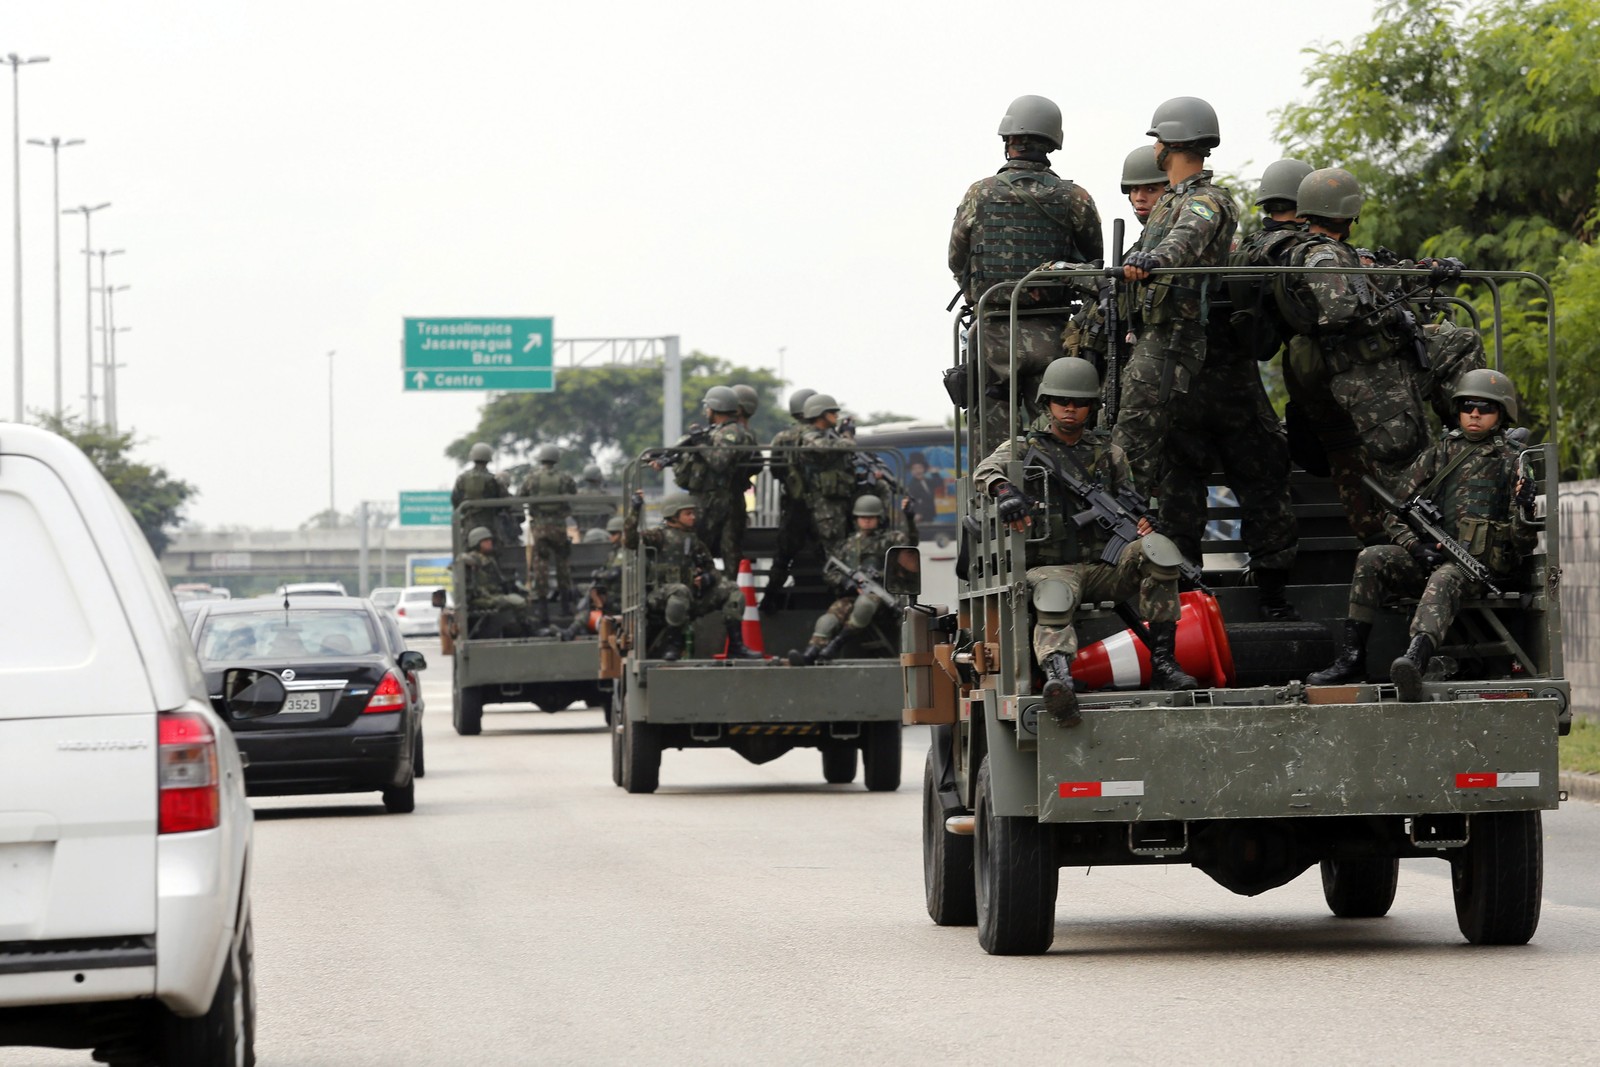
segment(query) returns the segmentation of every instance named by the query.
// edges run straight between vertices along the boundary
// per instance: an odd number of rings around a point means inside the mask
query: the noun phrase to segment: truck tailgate
[[[900,720],[903,697],[901,667],[896,659],[844,661],[800,667],[773,664],[694,661],[668,665],[652,663],[645,668],[640,704],[647,710],[642,717],[653,723],[781,723]]]

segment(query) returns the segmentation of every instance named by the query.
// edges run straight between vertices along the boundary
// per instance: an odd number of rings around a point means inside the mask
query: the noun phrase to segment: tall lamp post
[[[94,252],[100,259],[100,285],[98,290],[101,300],[101,321],[103,325],[109,322],[109,303],[106,258],[125,254],[125,250],[121,249],[108,250],[102,249]],[[102,368],[110,363],[110,337],[107,332],[102,338]],[[110,397],[104,393],[107,401],[107,423],[109,424]],[[115,372],[105,371],[108,377]],[[92,391],[92,369],[91,371],[91,393]]]
[[[59,152],[61,148],[85,144],[83,139],[63,140],[59,137],[53,137],[48,140],[29,139],[28,144],[50,148],[52,152],[54,225],[54,414],[59,422],[63,414],[62,335],[61,312],[61,258],[60,217],[62,213],[59,202]]]
[[[335,351],[329,351],[327,355],[328,361],[328,422],[329,496],[329,521],[333,523],[336,519],[335,502],[334,432],[334,361]]]
[[[85,260],[86,370],[85,405],[86,425],[92,427],[95,423],[95,407],[93,343],[94,334],[93,317],[93,292],[92,271],[93,253],[91,217],[93,213],[111,206],[109,201],[95,205],[83,205],[63,210],[62,214],[82,213],[85,224],[85,235],[84,250]]]
[[[14,420],[20,423],[24,417],[24,378],[23,341],[21,209],[20,186],[20,70],[22,66],[48,62],[50,57],[40,56],[24,58],[15,53],[8,53],[0,62],[11,65],[13,72],[13,150],[14,264]]]
[[[117,327],[115,316],[115,297],[117,293],[126,291],[132,287],[126,284],[107,288],[104,294],[106,311],[105,323],[101,328],[105,334],[102,346],[105,360],[102,367],[104,384],[104,400],[105,424],[114,436],[118,430],[118,404],[117,371],[122,365],[116,359],[117,334],[130,331],[132,327]]]

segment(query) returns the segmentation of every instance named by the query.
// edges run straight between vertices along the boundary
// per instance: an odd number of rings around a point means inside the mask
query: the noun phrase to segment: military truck
[[[1042,680],[1030,658],[1030,596],[1024,573],[1025,536],[998,522],[994,500],[971,490],[970,473],[986,451],[958,449],[966,568],[956,604],[904,616],[905,722],[931,725],[922,814],[925,901],[935,924],[977,926],[980,944],[991,954],[1041,954],[1054,941],[1060,867],[1189,863],[1235,893],[1255,896],[1319,867],[1326,905],[1336,917],[1382,917],[1394,901],[1400,858],[1431,857],[1448,862],[1459,931],[1472,944],[1521,944],[1532,938],[1539,916],[1543,863],[1540,812],[1559,805],[1558,738],[1570,728],[1570,687],[1562,676],[1558,537],[1545,535],[1503,594],[1466,601],[1425,677],[1425,700],[1405,704],[1387,679],[1334,687],[1308,687],[1303,680],[1332,661],[1334,642],[1326,631],[1345,617],[1356,543],[1330,483],[1296,467],[1290,484],[1300,525],[1300,552],[1289,593],[1305,623],[1255,623],[1255,591],[1228,572],[1207,570],[1235,661],[1234,681],[1178,692],[1104,688],[1080,694],[1081,724],[1066,728],[1040,709]],[[1396,603],[1379,618],[1370,644],[1369,669],[1380,673],[1404,648],[1412,601]],[[1558,515],[1558,454],[1549,440],[1522,453],[1543,497],[1542,515]],[[1081,648],[1123,632],[1124,622],[1103,603],[1083,605],[1076,616]],[[893,592],[916,595],[916,559],[908,550],[892,550],[886,583]],[[1491,290],[1516,282],[1550,291],[1541,278],[1468,271],[1465,278]],[[1038,485],[1037,473],[1014,461],[1006,476],[1016,485]],[[983,396],[982,362],[966,365],[973,396]],[[1238,543],[1207,541],[1207,557],[1240,551]],[[1048,509],[1063,504],[1037,488]],[[1552,326],[1549,382],[1555,382]],[[1460,304],[1443,310],[1470,318]]]
[[[598,638],[591,632],[569,640],[557,634],[574,620],[574,608],[559,609],[552,600],[542,615],[537,597],[529,597],[530,631],[539,636],[481,638],[472,636],[465,596],[467,575],[461,557],[469,549],[458,511],[452,526],[456,560],[451,564],[457,606],[440,617],[445,653],[453,654],[452,723],[458,735],[480,735],[484,710],[492,704],[527,703],[552,714],[582,700],[586,707],[601,707],[609,717],[609,686],[598,678]],[[575,604],[585,595],[594,570],[604,566],[612,550],[609,544],[579,543],[572,546],[569,563],[574,589],[567,591],[567,604]],[[531,550],[525,545],[506,545],[496,542],[495,554],[502,573],[526,587]],[[620,496],[591,494],[562,497],[566,502],[588,512],[620,507]],[[480,514],[493,509],[509,509],[511,515],[520,517],[529,498],[514,497],[496,500],[474,500],[469,505]],[[496,524],[496,529],[516,525],[516,519]]]
[[[834,661],[795,667],[781,654],[792,648],[803,648],[816,620],[836,597],[822,579],[822,556],[809,553],[796,562],[784,609],[771,615],[756,612],[754,586],[764,580],[778,541],[774,525],[751,525],[744,540],[744,554],[753,561],[745,618],[760,620],[766,659],[717,659],[727,640],[721,613],[699,619],[684,657],[672,663],[662,659],[660,637],[647,626],[645,603],[653,553],[643,541],[624,556],[621,617],[602,631],[602,675],[611,683],[612,781],[631,793],[652,793],[659,785],[663,752],[670,749],[727,748],[754,764],[766,763],[798,747],[819,750],[824,781],[837,784],[854,782],[859,768],[868,791],[894,791],[901,784],[901,677],[897,659],[898,627],[881,613],[864,638]],[[630,465],[623,484],[627,495],[642,486],[647,464]],[[764,450],[767,464],[781,471],[797,449]],[[640,528],[655,524],[652,506]]]

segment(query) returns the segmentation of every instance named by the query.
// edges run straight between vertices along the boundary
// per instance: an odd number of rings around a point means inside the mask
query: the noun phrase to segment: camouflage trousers
[[[868,592],[840,597],[833,602],[824,614],[818,618],[810,643],[816,645],[825,644],[842,630],[853,632],[865,630],[884,607],[884,603]]]
[[[1079,604],[1086,602],[1123,601],[1135,597],[1137,613],[1148,622],[1176,622],[1180,613],[1176,568],[1160,567],[1146,561],[1140,541],[1128,546],[1115,566],[1099,562],[1051,565],[1029,568],[1025,573],[1031,590],[1048,579],[1065,581],[1070,591],[1070,609],[1064,613],[1069,620]],[[1070,658],[1077,652],[1078,642],[1075,627],[1069,622],[1057,625],[1038,620],[1033,627],[1033,648],[1037,661],[1057,651]]]
[[[1011,361],[1009,316],[1002,315],[985,319],[983,333],[983,371],[978,395],[971,397],[975,423],[981,425],[982,438],[973,442],[973,455],[986,455],[1008,438]],[[1040,413],[1035,398],[1039,382],[1046,367],[1062,354],[1062,334],[1067,318],[1053,315],[1019,318],[1016,350],[1018,417],[1017,431],[1021,432]],[[968,359],[972,359],[976,343],[975,330],[969,329],[966,339]]]
[[[510,608],[502,608],[491,611],[470,613],[468,632],[473,639],[497,639],[529,636],[533,633],[534,625],[526,612]]]
[[[706,494],[697,496],[700,507],[696,523],[696,534],[713,556],[721,559],[726,573],[732,575],[737,573],[743,555],[742,546],[748,523],[748,514],[745,509],[743,496],[731,497]]]
[[[717,576],[714,581],[698,592],[685,583],[669,584],[650,590],[645,599],[647,618],[653,623],[659,621],[669,625],[680,626],[720,610],[725,621],[738,622],[743,619],[744,605],[743,595],[736,583],[722,576]]]
[[[850,534],[850,512],[854,501],[832,498],[817,498],[808,500],[813,525],[819,542],[831,552]]]
[[[1443,643],[1444,635],[1458,612],[1463,596],[1476,586],[1458,566],[1447,562],[1428,572],[1402,547],[1392,544],[1367,546],[1358,555],[1351,583],[1349,617],[1352,621],[1369,623],[1375,620],[1382,601],[1389,596],[1419,596],[1419,602],[1409,625],[1409,636],[1426,635],[1437,645]]]
[[[1157,491],[1162,527],[1191,562],[1203,564],[1201,545],[1207,520],[1208,486],[1212,472],[1220,469],[1223,481],[1239,498],[1242,517],[1242,541],[1255,569],[1288,570],[1295,560],[1298,531],[1288,488],[1290,462],[1286,435],[1266,393],[1255,361],[1236,357],[1208,362],[1193,384],[1185,401],[1172,415],[1164,471]]]
[[[529,589],[535,597],[544,597],[548,588],[548,575],[552,565],[555,572],[557,599],[564,600],[571,595],[572,582],[569,563],[571,551],[571,545],[565,524],[537,524],[532,527]]]
[[[1206,356],[1206,339],[1202,324],[1188,320],[1172,320],[1142,331],[1122,372],[1120,408],[1112,439],[1126,453],[1135,487],[1148,497],[1157,491],[1168,450],[1176,398],[1188,394]]]

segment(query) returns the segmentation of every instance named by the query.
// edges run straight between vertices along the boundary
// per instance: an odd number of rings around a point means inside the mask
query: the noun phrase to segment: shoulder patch
[[[1215,218],[1216,212],[1209,206],[1198,200],[1190,201],[1188,206],[1190,211],[1203,219],[1207,221],[1211,221]]]
[[[1333,250],[1325,248],[1316,248],[1308,255],[1305,261],[1305,266],[1319,266],[1329,264],[1336,264],[1338,256]]]

